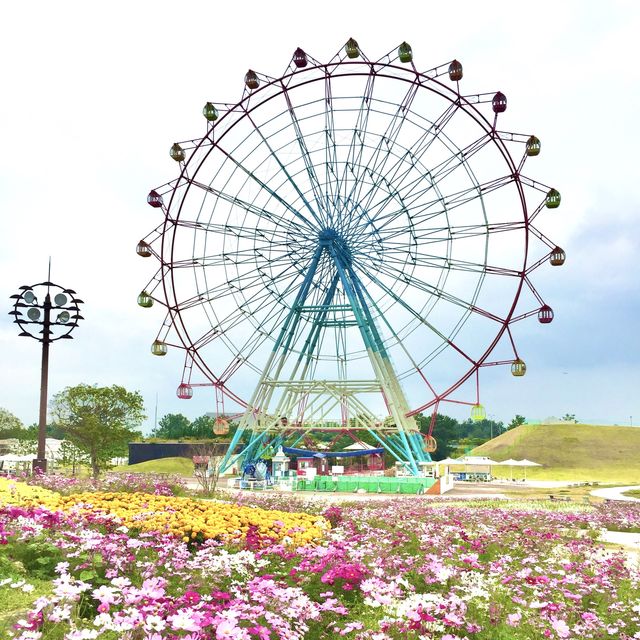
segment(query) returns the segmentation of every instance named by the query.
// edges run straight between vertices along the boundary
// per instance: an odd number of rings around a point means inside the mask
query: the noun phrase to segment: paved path
[[[634,497],[622,495],[626,492],[632,490],[640,490],[640,485],[634,485],[636,486],[615,487],[595,489],[589,493],[594,496],[610,500],[614,500],[632,502],[640,502],[640,499]]]

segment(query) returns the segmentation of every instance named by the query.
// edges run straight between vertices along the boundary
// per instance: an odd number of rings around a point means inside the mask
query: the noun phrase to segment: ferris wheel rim
[[[505,333],[513,316],[524,285],[526,267],[528,259],[529,236],[527,204],[515,164],[503,140],[497,135],[492,140],[506,162],[515,172],[514,182],[521,200],[524,229],[524,244],[522,274],[518,281],[517,288],[510,308],[496,335],[485,351],[461,378],[441,395],[446,396],[459,387],[481,367]],[[167,288],[167,280],[163,279],[163,287],[166,300],[173,298],[173,306],[169,307],[174,309],[173,320],[178,321],[181,326],[180,336],[185,344],[185,348],[194,360],[198,360],[198,365],[205,375],[210,375],[212,380],[224,386],[224,382],[219,379],[200,356],[189,333],[188,328],[181,317],[176,290],[173,270],[169,268],[171,296]],[[483,129],[491,131],[491,124],[475,106],[467,101],[465,97],[455,93],[438,80],[424,76],[429,83],[435,83],[453,95],[458,102],[457,108],[463,110],[466,115],[471,116]],[[365,65],[371,68],[368,74],[364,72],[343,74],[338,77],[363,76],[380,76],[395,80],[410,81],[394,76],[384,76],[380,70],[388,68],[406,70],[405,68],[389,64],[370,63],[342,61],[333,65],[336,69],[342,65]],[[188,190],[193,187],[189,182],[175,217],[170,221],[168,215],[164,222],[162,237],[162,249],[163,253],[166,234],[172,225],[174,237],[179,226],[174,223],[179,220]],[[318,65],[311,68],[292,72],[271,81],[257,90],[256,94],[268,86],[272,86],[305,72],[322,68],[326,69],[329,65]],[[234,110],[249,102],[255,93],[248,93],[221,117],[220,122]],[[452,102],[448,96],[439,91],[434,91],[430,85],[420,85],[423,87]],[[185,163],[177,182],[178,184],[186,172],[193,155]],[[200,161],[201,167],[209,155],[217,147],[214,143],[210,149]],[[269,101],[281,95],[288,90],[283,87],[282,91],[268,98]],[[204,144],[208,136],[204,136],[198,143],[197,148]],[[168,211],[172,210],[174,191],[169,202]],[[170,265],[173,260],[174,243],[172,241]],[[250,110],[258,109],[263,103],[257,103]],[[373,73],[374,64],[379,64],[380,69]],[[310,79],[305,84],[317,82],[319,78]],[[439,399],[435,399],[422,408],[433,405]],[[231,126],[235,126],[243,119],[241,118]],[[416,71],[416,77],[424,75]],[[225,130],[221,139],[228,134]],[[232,395],[231,389],[225,391]],[[194,174],[198,173],[199,167]]]

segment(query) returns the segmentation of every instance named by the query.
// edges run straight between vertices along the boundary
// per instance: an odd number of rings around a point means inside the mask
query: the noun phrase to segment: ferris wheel
[[[163,304],[167,313],[151,349],[161,357],[173,346],[186,351],[178,397],[189,400],[198,386],[214,387],[218,414],[238,413],[239,423],[224,463],[257,458],[268,448],[298,444],[313,430],[368,434],[414,474],[436,446],[432,433],[437,411],[447,402],[469,404],[474,419],[484,419],[479,372],[484,367],[504,365],[518,378],[527,369],[514,341],[512,325],[532,315],[545,325],[553,320],[553,312],[533,286],[531,273],[543,264],[563,265],[566,254],[541,231],[537,216],[560,205],[560,192],[525,176],[525,165],[541,151],[538,137],[502,131],[497,124],[508,103],[502,92],[462,93],[463,66],[457,60],[419,72],[412,50],[407,43],[376,60],[369,59],[353,38],[328,63],[321,63],[299,48],[281,77],[272,77],[250,70],[245,74],[243,95],[237,103],[206,102],[203,112],[207,125],[202,137],[172,145],[169,153],[179,166],[179,177],[149,192],[148,203],[163,215],[156,228],[136,246],[139,256],[157,258],[159,267],[137,300],[142,307]],[[426,438],[421,435],[414,416],[431,412],[431,426]],[[228,428],[222,416],[216,422],[219,432]]]

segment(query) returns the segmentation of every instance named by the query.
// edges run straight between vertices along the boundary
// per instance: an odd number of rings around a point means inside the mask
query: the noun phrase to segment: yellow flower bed
[[[125,526],[146,532],[167,532],[183,539],[216,539],[228,542],[244,538],[251,527],[255,527],[255,533],[294,545],[306,544],[321,538],[330,525],[325,518],[302,513],[293,513],[240,506],[224,503],[169,496],[158,496],[141,493],[92,492],[63,496],[47,490],[16,482],[4,489],[5,480],[0,486],[0,503],[28,506],[42,506],[53,511],[89,513],[105,513],[117,516]]]
[[[53,500],[59,495],[49,490],[41,487],[27,485],[23,482],[0,477],[0,505],[10,504],[9,505],[23,506],[27,504],[42,504],[46,500]]]

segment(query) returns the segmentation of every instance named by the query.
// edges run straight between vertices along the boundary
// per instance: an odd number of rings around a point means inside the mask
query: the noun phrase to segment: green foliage
[[[13,448],[13,452],[18,455],[35,455],[37,451],[37,439],[19,439],[17,444]]]
[[[189,433],[191,424],[187,417],[181,414],[170,414],[165,415],[160,421],[157,427],[152,432],[151,436],[169,439],[178,439],[186,437]]]
[[[465,454],[471,449],[504,432],[505,428],[503,423],[487,419],[476,422],[469,419],[461,423],[454,418],[437,413],[433,434],[438,444],[437,451],[431,456],[436,460],[441,460],[449,456],[454,457]],[[427,435],[432,416],[426,416],[418,413],[415,417],[421,432]]]
[[[51,589],[51,584],[49,580],[41,580],[29,575],[28,582],[36,588],[33,592],[25,592],[18,588],[12,588],[9,584],[0,588],[0,638],[10,638],[14,630],[13,625],[19,618],[24,617],[24,612],[30,609],[34,601],[39,597],[49,593]],[[17,573],[13,570],[5,572],[5,566],[0,555],[0,574],[3,578],[10,577],[20,580],[25,578],[24,573],[24,569]]]
[[[576,424],[579,422],[576,418],[575,414],[571,414],[567,413],[561,418],[563,422],[571,422]]]
[[[523,415],[516,414],[514,418],[512,419],[507,428],[508,429],[512,429],[522,425],[526,423],[526,419]]]
[[[90,460],[88,455],[71,442],[64,439],[60,446],[60,456],[59,463],[66,467],[71,467],[72,475],[75,475],[77,470],[80,465],[86,465],[90,463]]]
[[[139,392],[130,392],[120,386],[100,387],[83,384],[73,387],[69,387],[53,397],[52,410],[56,425],[65,433],[65,438],[89,456],[93,476],[97,478],[101,471],[110,468],[110,460],[117,456],[126,455],[128,443],[140,437],[141,433],[137,429],[145,418],[143,400]]]
[[[211,413],[203,415],[190,422],[188,418],[181,414],[166,414],[151,432],[151,438],[156,438],[160,440],[206,439],[216,439],[227,440],[232,437],[237,428],[237,423],[233,422],[229,422],[229,433],[218,436],[213,433],[215,418]]]
[[[32,440],[37,440],[39,431],[39,426],[37,423],[33,423],[24,429],[21,435],[16,436],[21,439]],[[64,434],[58,426],[53,424],[47,424],[45,428],[45,436],[48,438],[53,438],[63,440],[64,438]]]
[[[213,430],[215,419],[213,416],[208,415],[204,415],[195,419],[190,426],[190,436],[196,438],[209,438],[213,436]]]
[[[64,559],[63,553],[60,549],[43,538],[38,540],[37,538],[29,542],[9,545],[3,551],[1,558],[3,563],[26,572],[29,576],[44,580],[56,577],[55,566]]]
[[[24,425],[16,416],[6,409],[0,407],[0,439],[21,437],[19,436],[24,430]]]

